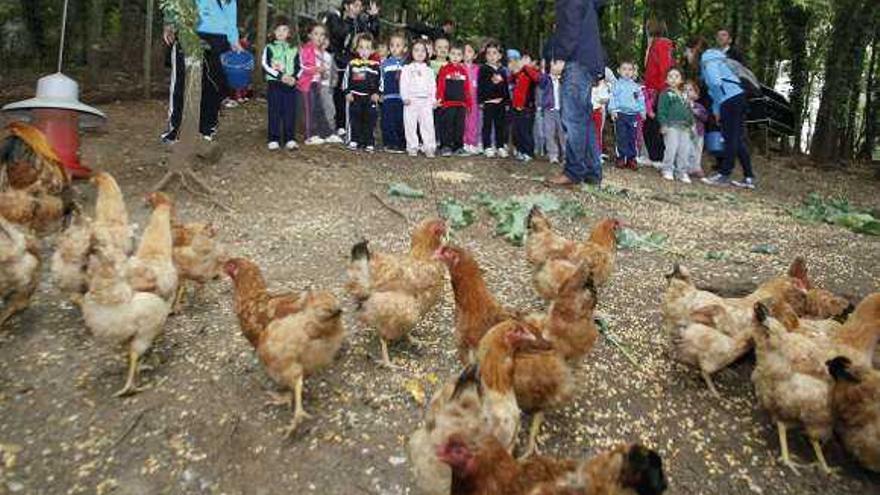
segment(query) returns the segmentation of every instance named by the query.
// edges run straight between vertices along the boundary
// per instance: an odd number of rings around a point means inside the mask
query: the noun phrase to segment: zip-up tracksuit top
[[[612,89],[608,109],[611,114],[620,113],[628,115],[640,115],[644,119],[646,115],[646,106],[644,92],[641,85],[630,79],[621,76],[617,81]]]
[[[436,95],[436,81],[433,70],[425,62],[411,62],[403,67],[401,74],[401,96],[404,101],[409,100],[429,100],[432,104]]]
[[[345,73],[343,81],[343,91],[346,95],[351,94],[358,96],[370,96],[375,94],[379,94],[381,81],[380,74],[380,64],[376,61],[357,58],[351,60]]]
[[[276,40],[266,46],[262,55],[262,66],[267,82],[280,81],[284,75],[294,76],[300,72],[298,52],[296,48],[291,46],[288,42]],[[279,63],[283,66],[281,70],[276,70],[273,66],[274,63]]]
[[[508,104],[510,100],[510,95],[507,78],[507,69],[501,66],[494,67],[488,64],[485,64],[480,67],[478,86],[478,100],[481,105],[490,100],[501,99],[501,104]],[[494,75],[501,75],[501,81],[497,84],[492,81]]]
[[[197,0],[198,16],[198,22],[195,30],[200,33],[225,35],[229,43],[233,45],[239,42],[239,36],[237,18],[237,2],[230,0]]]
[[[441,68],[437,80],[437,100],[443,108],[460,107],[467,108],[470,104],[470,79],[467,70],[463,64],[459,63],[448,63]]]
[[[389,56],[381,65],[381,85],[380,90],[385,99],[400,99],[401,90],[400,85],[401,72],[403,68],[403,60],[394,56]]]
[[[541,75],[538,69],[530,66],[523,66],[521,70],[515,74],[512,74],[510,79],[513,85],[513,93],[511,99],[511,107],[515,110],[535,110],[535,86],[540,80]]]
[[[660,96],[658,105],[657,118],[658,122],[664,127],[681,127],[690,128],[694,122],[694,117],[690,103],[684,95],[671,89],[666,89]]]

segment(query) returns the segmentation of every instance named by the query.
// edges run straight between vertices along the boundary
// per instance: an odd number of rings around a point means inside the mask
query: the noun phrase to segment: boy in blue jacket
[[[406,43],[404,35],[400,33],[395,33],[389,39],[388,43],[390,54],[381,64],[381,77],[382,111],[381,126],[384,149],[390,153],[403,153],[405,149],[403,114],[403,102],[400,95],[400,80],[401,70],[403,66],[406,48]]]
[[[635,65],[629,61],[621,62],[619,70],[619,78],[613,88],[608,109],[615,123],[617,153],[618,157],[616,167],[621,168],[637,169],[636,157],[637,153],[637,130],[639,117],[644,120],[646,113],[644,94],[640,85],[633,80],[635,73]]]

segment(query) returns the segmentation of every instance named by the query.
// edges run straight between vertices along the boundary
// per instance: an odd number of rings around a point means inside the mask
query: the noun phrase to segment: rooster
[[[362,323],[375,329],[380,338],[383,365],[391,367],[391,361],[388,352],[388,342],[397,340],[408,335],[421,318],[437,305],[441,295],[444,282],[444,272],[442,264],[433,258],[434,252],[441,244],[446,231],[446,224],[441,219],[427,219],[417,226],[411,236],[410,250],[407,254],[395,255],[371,252],[366,240],[352,247],[346,289],[357,301],[357,316]]]
[[[593,229],[588,240],[582,243],[568,240],[553,232],[550,222],[537,207],[530,212],[527,223],[529,231],[527,243],[527,259],[534,266],[533,282],[536,290],[540,296],[546,300],[551,301],[556,298],[563,283],[577,270],[579,265],[584,264],[588,267],[595,287],[603,287],[608,283],[614,270],[616,251],[616,232],[621,226],[621,221],[614,219],[606,219],[597,223]]]
[[[3,310],[0,314],[0,328],[4,325],[9,318],[28,307],[31,298],[39,281],[39,273],[40,261],[36,244],[33,239],[29,238],[14,225],[0,215],[0,296],[3,300],[4,304]]]

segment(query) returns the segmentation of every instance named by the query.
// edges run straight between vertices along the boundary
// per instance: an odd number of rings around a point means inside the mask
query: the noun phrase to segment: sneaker
[[[626,168],[628,168],[632,170],[638,170],[638,163],[636,159],[631,159],[626,162]]]
[[[402,149],[396,148],[391,147],[393,148],[385,148],[385,150],[387,153],[394,154],[402,154],[406,152]]]
[[[428,158],[435,158],[436,155],[434,151],[426,151],[424,155]]]
[[[493,158],[496,156],[496,152],[495,148],[489,147],[490,148],[485,148],[484,153],[487,158]]]
[[[344,128],[339,128],[338,130],[337,128],[336,135],[341,138],[345,136],[346,134],[346,132]]]
[[[440,151],[440,155],[444,157],[451,157],[453,154],[452,150],[448,148],[442,148]]]
[[[369,145],[365,147],[365,150],[370,153],[376,152],[375,151],[375,147],[371,145]]]
[[[455,152],[454,151],[454,156],[459,157],[466,157],[471,156],[471,154],[468,150],[464,149],[460,149]]]
[[[753,190],[756,188],[756,185],[753,177],[747,177],[740,181],[731,181],[731,184],[736,187]]]
[[[327,142],[323,139],[317,136],[312,136],[306,140],[304,144],[307,145],[321,145]]]
[[[161,144],[173,144],[178,141],[178,137],[176,132],[171,131],[163,133],[160,137]]]
[[[331,135],[325,138],[323,138],[323,141],[328,144],[340,144],[344,143],[343,139],[339,136],[335,134],[331,134]]]
[[[275,151],[280,149],[280,145],[278,142],[274,141],[268,143],[268,149],[271,151]]]
[[[709,185],[718,186],[727,186],[731,185],[730,177],[719,173],[717,173],[707,178],[703,178],[702,182]]]
[[[525,164],[530,162],[534,159],[529,155],[525,154],[520,154],[518,158],[519,161]]]
[[[508,155],[508,150],[504,147],[500,148],[498,148],[497,152],[497,156],[500,158],[508,158],[509,154]]]
[[[683,174],[678,177],[678,179],[679,181],[685,184],[691,184],[692,182],[690,178],[687,174]]]
[[[235,100],[231,99],[227,99],[224,103],[225,108],[235,108],[239,106],[238,102]]]
[[[550,157],[549,159],[549,163],[552,164],[560,164],[560,161],[558,157]]]
[[[619,169],[624,169],[628,168],[628,163],[626,160],[622,159],[618,159],[615,164],[615,167]]]
[[[356,142],[352,141],[348,143],[348,149],[355,151],[358,149],[358,145]]]
[[[299,147],[298,143],[294,140],[290,140],[285,144],[285,148],[290,151],[299,149]]]
[[[666,170],[662,172],[662,178],[665,180],[669,181],[673,181],[674,180],[674,176],[672,171]]]
[[[203,134],[202,137],[203,140],[207,142],[213,142],[214,140],[214,136],[213,134],[209,135]]]
[[[410,157],[417,157],[418,155],[418,151],[414,150],[411,150],[407,152]]]

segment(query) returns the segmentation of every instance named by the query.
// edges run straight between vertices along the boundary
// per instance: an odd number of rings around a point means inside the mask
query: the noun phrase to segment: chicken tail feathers
[[[461,395],[468,386],[473,385],[476,387],[478,395],[482,396],[482,387],[480,379],[479,368],[479,364],[473,364],[466,367],[459,376],[455,384],[450,400],[455,400]]]
[[[368,240],[362,240],[362,241],[352,246],[351,251],[351,261],[354,262],[362,260],[369,260],[371,256],[368,246]]]
[[[843,380],[854,383],[859,383],[860,381],[857,377],[852,374],[849,368],[852,364],[851,360],[844,356],[839,356],[826,362],[829,373],[835,381],[841,381]]]
[[[668,485],[663,469],[661,456],[654,451],[640,445],[633,445],[627,454],[626,463],[621,474],[621,480],[624,486],[632,488],[641,495],[660,495],[667,489]]]
[[[541,211],[540,207],[538,205],[534,205],[528,214],[526,221],[527,229],[531,232],[543,231],[549,229],[550,225],[546,218]]]
[[[368,247],[368,241],[364,240],[354,245],[351,249],[351,262],[348,268],[348,282],[346,286],[347,290],[354,298],[358,305],[357,310],[362,309],[363,302],[369,299],[371,293],[370,272],[370,262],[371,254]]]

